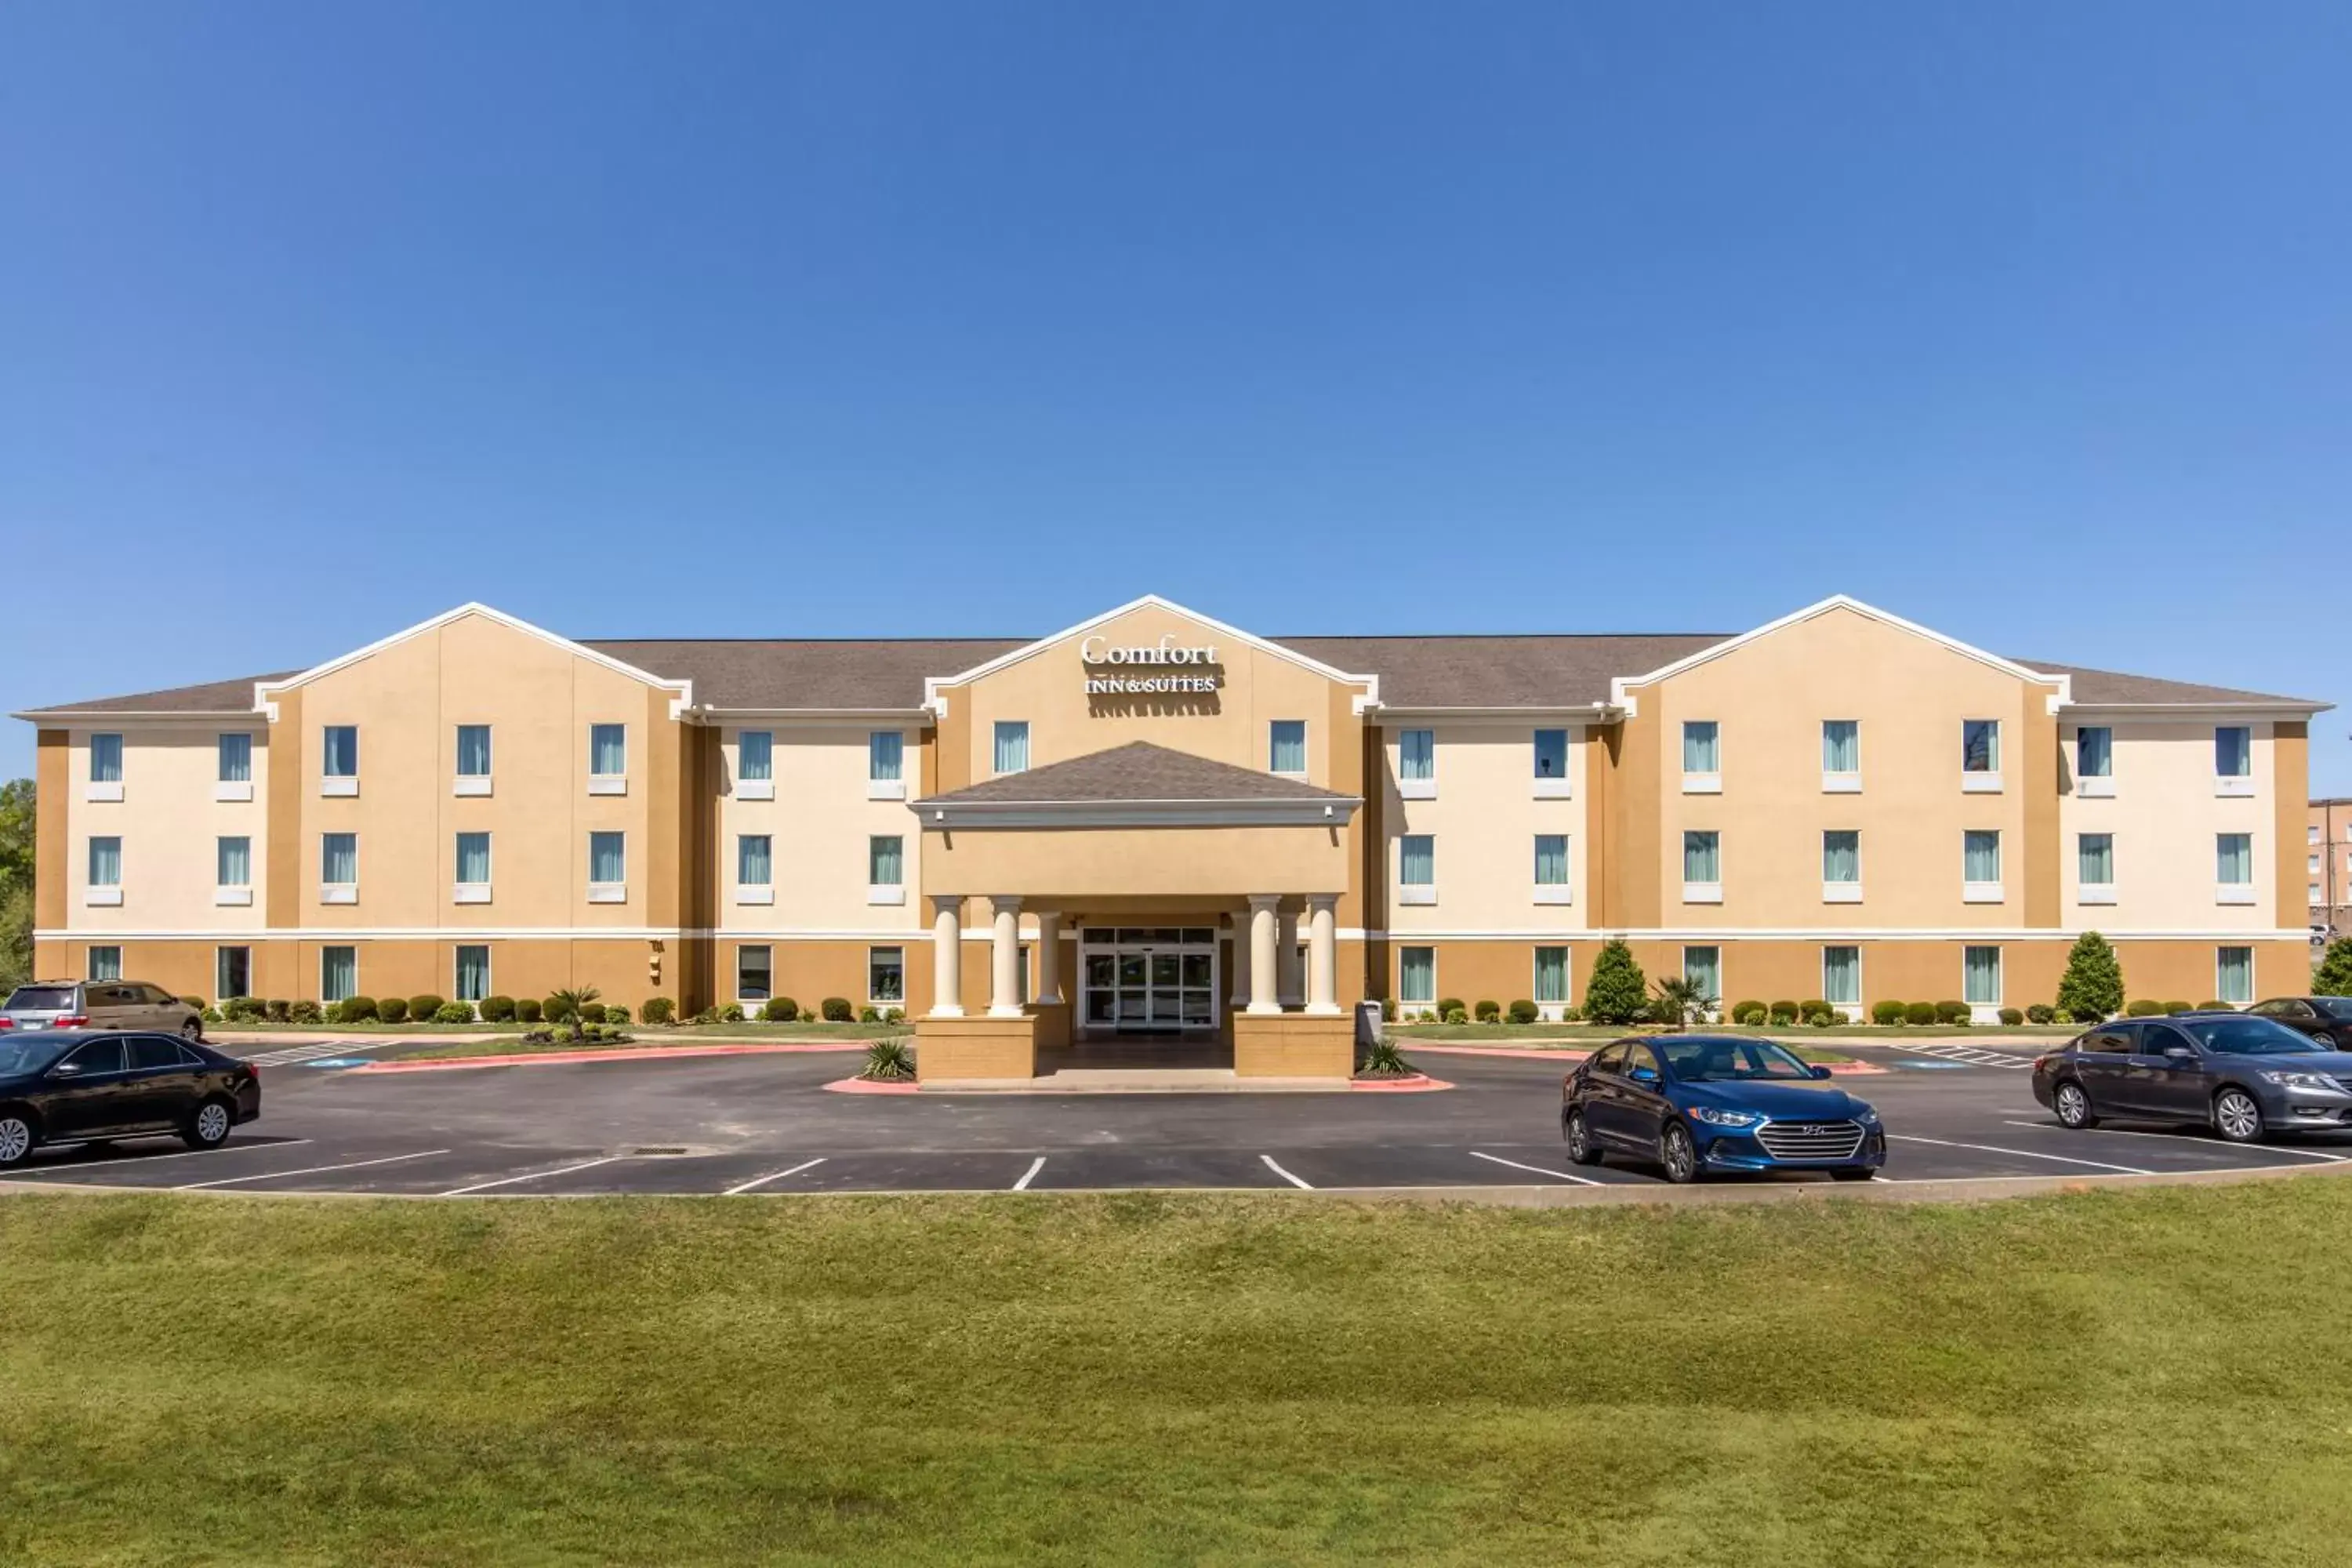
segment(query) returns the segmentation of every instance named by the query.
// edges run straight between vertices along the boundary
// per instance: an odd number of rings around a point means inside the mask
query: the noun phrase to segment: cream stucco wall
[[[1581,726],[1551,725],[1569,730],[1569,796],[1537,798],[1534,792],[1533,724],[1480,723],[1383,725],[1389,929],[1400,936],[1435,931],[1580,931],[1590,925],[1589,847],[1586,840],[1586,752]],[[1433,728],[1435,798],[1402,799],[1397,782],[1400,731]],[[1570,904],[1535,902],[1534,837],[1555,833],[1568,837]],[[1400,838],[1419,834],[1432,835],[1437,902],[1406,905],[1400,895]]]
[[[2113,932],[2263,931],[2278,928],[2277,748],[2272,724],[2252,723],[2253,796],[2218,798],[2215,794],[2215,723],[2205,721],[2112,722],[2113,797],[2083,796],[2074,776],[2076,724],[2062,725],[2064,794],[2060,806],[2062,916],[2069,925]],[[2078,835],[2113,833],[2116,903],[2086,907],[2080,902]],[[2218,900],[2217,835],[2245,832],[2252,837],[2252,902],[2226,904]]]
[[[68,919],[72,929],[92,931],[247,931],[261,929],[266,921],[268,736],[257,714],[250,723],[223,721],[182,725],[127,721],[113,731],[96,725],[71,729],[66,785]],[[253,799],[234,803],[215,801],[219,734],[237,731],[253,735]],[[216,839],[229,835],[249,837],[251,903],[240,907],[216,904]],[[98,803],[87,799],[91,734],[111,732],[123,735],[122,800]],[[104,835],[121,837],[121,905],[92,907],[89,902],[89,840]]]
[[[904,736],[902,773],[909,799],[919,792],[919,730],[910,726],[865,725],[814,728],[751,723],[724,729],[720,744],[722,783],[714,853],[718,893],[717,925],[721,933],[924,931],[929,928],[920,904],[922,834],[905,800],[868,799],[868,740],[875,728],[894,729]],[[772,839],[773,904],[744,904],[739,898],[737,838],[742,834],[767,834]],[[763,728],[773,733],[773,800],[746,800],[737,788],[742,730]],[[868,903],[867,860],[870,837],[897,836],[902,839],[904,901],[898,905]]]

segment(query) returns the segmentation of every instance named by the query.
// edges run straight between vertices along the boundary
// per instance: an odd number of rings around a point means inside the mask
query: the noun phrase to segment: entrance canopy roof
[[[1297,779],[1248,769],[1143,742],[1136,742],[911,802],[926,828],[1181,826],[1259,826],[1345,825],[1362,804],[1361,797],[1327,790]]]

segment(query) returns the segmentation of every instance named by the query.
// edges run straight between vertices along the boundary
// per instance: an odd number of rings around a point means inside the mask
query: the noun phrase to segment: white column
[[[1276,918],[1277,895],[1249,895],[1251,960],[1251,994],[1246,1011],[1252,1014],[1278,1014],[1281,1009],[1277,994]]]
[[[1020,960],[1019,919],[1022,899],[1015,896],[992,896],[992,996],[989,1016],[998,1017],[1017,1017],[1024,1016],[1020,1001]]]
[[[934,896],[933,940],[934,943],[934,998],[929,1016],[943,1017],[962,1016],[961,963],[962,902],[961,896]]]
[[[1060,914],[1059,910],[1048,910],[1038,913],[1038,990],[1036,1000],[1040,1005],[1057,1005],[1063,1001],[1059,987]]]
[[[1336,895],[1310,895],[1308,899],[1309,930],[1308,972],[1309,988],[1307,1013],[1327,1015],[1339,1013],[1336,997]]]
[[[1246,911],[1235,925],[1233,933],[1233,953],[1231,999],[1235,1006],[1246,1006],[1252,998],[1251,984],[1253,935],[1250,917]]]
[[[1297,1006],[1304,1001],[1304,978],[1301,973],[1298,952],[1298,917],[1296,911],[1284,908],[1277,911],[1277,929],[1278,998],[1285,1006]]]

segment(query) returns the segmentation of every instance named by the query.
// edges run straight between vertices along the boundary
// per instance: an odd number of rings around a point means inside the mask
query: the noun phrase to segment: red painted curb
[[[633,1061],[765,1054],[863,1051],[865,1041],[841,1042],[768,1043],[761,1042],[689,1047],[602,1049],[461,1058],[386,1060],[351,1070],[359,1073],[386,1073],[520,1066],[558,1065],[613,1061]]]
[[[1410,1077],[1386,1079],[1350,1079],[1350,1091],[1402,1093],[1428,1092],[1453,1089],[1455,1086],[1450,1082],[1433,1079],[1425,1074],[1415,1074]]]
[[[912,1080],[878,1081],[853,1078],[827,1082],[821,1087],[827,1091],[848,1094],[885,1095],[913,1094],[919,1092],[919,1085]]]
[[[1404,1037],[1398,1042],[1401,1048],[1414,1054],[1429,1053],[1559,1060],[1572,1064],[1580,1062],[1591,1054],[1591,1048],[1570,1049],[1452,1045],[1420,1041]]]

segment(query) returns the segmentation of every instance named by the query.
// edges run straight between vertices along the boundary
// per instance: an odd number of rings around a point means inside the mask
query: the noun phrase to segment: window
[[[1683,770],[1685,774],[1714,774],[1719,773],[1719,729],[1717,721],[1685,721],[1683,726]]]
[[[1274,720],[1269,725],[1269,771],[1277,774],[1304,775],[1307,772],[1306,721],[1298,720]]]
[[[763,1003],[772,998],[772,948],[766,945],[742,945],[737,949],[737,968],[736,996],[739,1001]]]
[[[252,735],[245,733],[221,733],[216,740],[217,782],[250,784],[252,779]]]
[[[490,948],[485,944],[459,944],[455,950],[454,998],[460,1002],[479,1003],[491,994]]]
[[[2002,879],[2000,833],[1997,830],[1969,830],[1964,833],[1964,898],[1975,901],[2000,901]]]
[[[1861,967],[1861,949],[1854,945],[1830,945],[1822,948],[1822,998],[1837,1007],[1858,1008],[1862,1001]]]
[[[320,842],[320,880],[323,885],[347,888],[356,885],[357,858],[356,835],[349,832],[322,833]]]
[[[320,949],[320,996],[323,1003],[331,1004],[341,1002],[358,994],[358,969],[355,946],[347,945],[328,945]]]
[[[1402,1004],[1427,1005],[1435,1002],[1434,948],[1426,946],[1407,946],[1400,949],[1400,1000]]]
[[[2253,861],[2251,833],[2217,834],[2217,881],[2220,900],[2223,901],[2250,903],[2253,902]]]
[[[2076,739],[2076,773],[2078,782],[2095,779],[2105,780],[2112,777],[2112,730],[2107,727],[2086,727],[2078,730]]]
[[[614,795],[625,793],[626,758],[626,726],[622,724],[600,723],[590,726],[590,793]]]
[[[90,735],[89,751],[89,782],[97,784],[120,784],[122,779],[122,736],[118,733],[99,733]]]
[[[2318,845],[2322,843],[2321,828],[2316,825],[2312,825],[2307,827],[2307,837],[2306,842],[2311,845]]]
[[[2234,1004],[2248,1003],[2253,1001],[2253,950],[2249,946],[2223,946],[2217,949],[2217,999]]]
[[[993,772],[1001,775],[1026,771],[1030,765],[1029,724],[1024,721],[997,721],[993,727]]]
[[[1712,945],[1703,946],[1687,946],[1683,949],[1683,968],[1685,979],[1691,984],[1711,1010],[1722,994],[1719,948]]]
[[[325,726],[322,731],[321,771],[324,778],[356,780],[359,771],[359,751],[357,727],[351,725]]]
[[[222,946],[216,949],[215,994],[215,1001],[251,994],[251,951],[248,946]]]
[[[1399,854],[1399,879],[1403,902],[1433,902],[1433,835],[1402,835]]]
[[[625,835],[618,831],[595,831],[589,835],[589,879],[591,901],[598,901],[600,889],[608,889],[614,893],[625,887]],[[604,901],[621,901],[621,898],[608,895]]]
[[[765,888],[772,886],[772,835],[738,835],[738,884],[749,888]]]
[[[1988,788],[1997,787],[2001,766],[2000,722],[1992,720],[1968,720],[1963,721],[1963,787]]]
[[[2002,993],[2001,950],[1999,946],[1969,945],[1963,949],[1964,982],[1963,1000],[1973,1007],[1997,1007],[2000,1002]]]
[[[874,731],[869,736],[869,782],[903,782],[903,734],[898,731]]]
[[[2321,884],[2317,882],[2307,883],[2308,892],[2308,901],[2313,904],[2318,904],[2322,899],[2322,890]]]
[[[456,772],[457,778],[488,779],[492,772],[491,731],[488,725],[467,724],[457,727]]]
[[[1570,885],[1569,839],[1567,835],[1537,835],[1534,841],[1535,850],[1534,881],[1538,889],[1553,889],[1564,893]]]
[[[1539,946],[1534,949],[1534,999],[1539,1006],[1566,1005],[1571,1000],[1569,949],[1565,946]]]
[[[901,1005],[905,1000],[903,949],[897,946],[869,948],[869,1000],[877,1005]]]
[[[739,734],[738,779],[743,781],[772,781],[773,736],[772,731],[746,731]]]
[[[2235,778],[2248,777],[2251,773],[2251,729],[2243,726],[2223,726],[2215,729],[2215,770],[2218,776]]]
[[[1685,901],[1720,902],[1721,872],[1719,832],[1710,831],[1685,831],[1683,837],[1684,888]]]
[[[2322,868],[2322,859],[2320,856],[2314,855],[2307,857],[2307,874],[2315,875],[2319,874]]]
[[[121,838],[118,836],[91,837],[88,845],[88,881],[92,888],[119,888],[121,881]]]
[[[2113,835],[2108,833],[2084,833],[2078,836],[2078,879],[2084,901],[2113,901],[2115,873]]]
[[[455,881],[460,888],[487,887],[492,880],[491,858],[491,835],[488,832],[461,832],[456,835]]]
[[[1822,835],[1823,850],[1822,879],[1825,884],[1840,885],[1857,884],[1861,881],[1859,859],[1859,834],[1857,830],[1827,830]]]
[[[87,954],[87,980],[120,981],[121,975],[121,951],[119,945],[89,946]]]
[[[1859,722],[1852,720],[1829,720],[1822,722],[1822,770],[1825,775],[1853,775],[1859,773]]]
[[[1400,731],[1398,741],[1398,774],[1401,794],[1406,798],[1433,798],[1434,795],[1433,731],[1423,729]]]
[[[1533,733],[1534,776],[1538,780],[1557,780],[1564,782],[1568,779],[1568,731],[1564,729],[1538,729]]]
[[[251,889],[250,837],[236,836],[216,837],[216,886],[221,889]]]
[[[900,887],[903,883],[903,838],[898,836],[874,836],[869,838],[869,884],[875,887]]]

